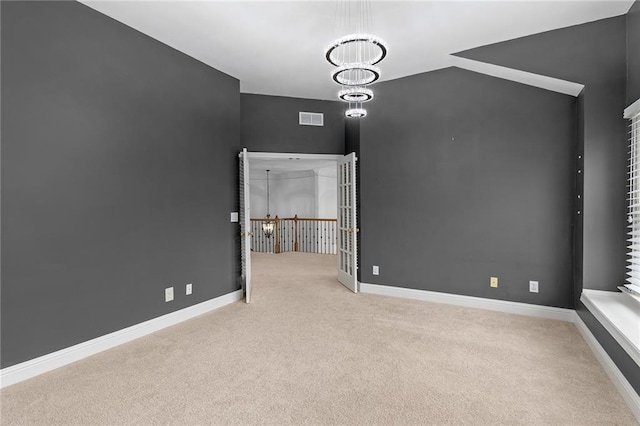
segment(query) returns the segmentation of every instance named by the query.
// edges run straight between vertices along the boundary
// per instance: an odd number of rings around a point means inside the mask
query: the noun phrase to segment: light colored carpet
[[[2,424],[354,424],[634,424],[635,419],[572,324],[562,322],[445,305],[362,294],[354,295],[335,281],[335,256],[289,253],[277,255],[254,254],[254,302],[249,305],[239,302],[1,391]]]

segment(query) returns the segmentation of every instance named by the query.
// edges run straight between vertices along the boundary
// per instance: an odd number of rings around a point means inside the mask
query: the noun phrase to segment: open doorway
[[[291,155],[286,158],[265,157],[262,153],[253,158],[253,153],[249,153],[250,175],[251,245],[253,252],[280,254],[291,251],[324,254],[337,254],[336,235],[337,209],[337,170],[335,158],[302,158],[296,155]],[[271,222],[272,234],[262,232],[262,226]]]
[[[242,241],[242,279],[247,303],[251,303],[251,253],[270,253],[299,252],[331,254],[336,256],[336,278],[353,292],[357,292],[357,269],[355,167],[355,154],[347,155],[272,153],[252,153],[244,150],[240,154],[240,196],[241,206],[240,217]],[[264,237],[261,226],[268,212],[276,222],[276,232],[269,237]],[[267,176],[270,176],[269,185],[272,203],[267,206]]]

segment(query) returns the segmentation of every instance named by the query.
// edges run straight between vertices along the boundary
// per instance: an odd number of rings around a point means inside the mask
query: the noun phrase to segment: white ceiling
[[[301,158],[292,153],[289,158],[251,158],[249,162],[251,179],[261,180],[262,179],[266,180],[266,170],[270,170],[270,176],[275,178],[282,174],[289,174],[293,171],[303,172],[320,171],[322,176],[329,177],[336,176],[337,172],[337,164],[336,160],[321,159]]]
[[[324,60],[324,47],[340,35],[337,31],[336,1],[141,1],[98,1],[82,0],[85,4],[219,70],[239,79],[242,92],[308,98],[336,100],[337,87],[330,78],[331,65]],[[370,2],[374,23],[368,30],[386,41],[389,49],[387,58],[379,64],[382,71],[382,81],[447,67],[453,65],[471,69],[478,66],[471,61],[451,57],[452,53],[505,40],[624,14],[631,6],[634,0],[506,1],[376,1]],[[576,89],[557,81],[549,81],[550,89],[572,94]],[[502,77],[519,81],[518,77],[502,70]],[[533,79],[524,83],[546,87]]]

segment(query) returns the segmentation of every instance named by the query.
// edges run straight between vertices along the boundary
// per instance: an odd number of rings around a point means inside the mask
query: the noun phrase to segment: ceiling
[[[287,158],[252,158],[249,160],[251,180],[266,180],[266,170],[270,170],[270,175],[275,178],[282,175],[289,175],[293,172],[308,172],[321,169],[321,175],[325,177],[335,177],[337,173],[337,164],[336,160],[324,159],[302,158],[293,154]]]
[[[331,65],[324,60],[324,48],[334,39],[342,35],[336,29],[340,16],[336,13],[338,1],[95,1],[82,0],[85,4],[176,49],[240,80],[241,92],[306,98],[336,100],[337,87],[330,78]],[[385,60],[378,65],[383,70],[380,82],[454,65],[570,94],[580,89],[569,85],[574,83],[542,78],[498,67],[486,67],[473,61],[451,56],[455,52],[546,31],[624,14],[633,5],[633,0],[511,1],[374,1],[370,2],[373,22],[368,31],[386,40],[389,51]]]

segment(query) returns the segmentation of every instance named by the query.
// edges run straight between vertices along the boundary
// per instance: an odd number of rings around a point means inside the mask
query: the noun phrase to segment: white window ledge
[[[640,366],[640,303],[623,293],[619,292],[583,289],[580,300],[595,317],[638,365]]]

